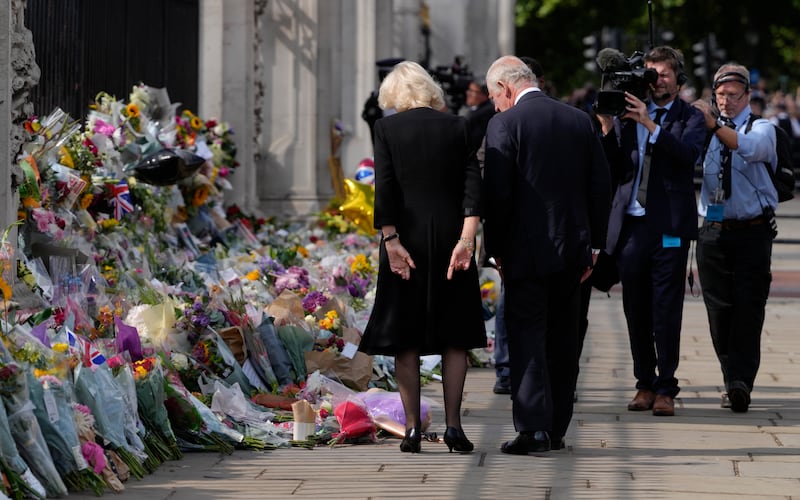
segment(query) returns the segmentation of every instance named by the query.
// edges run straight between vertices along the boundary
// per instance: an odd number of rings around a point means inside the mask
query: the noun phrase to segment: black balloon
[[[205,161],[202,157],[188,151],[179,149],[163,149],[142,159],[134,168],[134,176],[137,180],[152,185],[165,186],[174,184],[193,175],[201,168]]]

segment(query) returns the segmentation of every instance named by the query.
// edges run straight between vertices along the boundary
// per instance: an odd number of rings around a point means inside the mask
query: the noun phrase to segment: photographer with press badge
[[[686,270],[690,241],[697,238],[697,220],[693,178],[696,160],[700,154],[706,133],[703,114],[678,97],[681,86],[688,80],[684,72],[682,55],[670,46],[652,48],[641,60],[636,57],[629,59],[614,49],[603,49],[598,56],[598,63],[603,71],[603,87],[598,95],[597,116],[602,128],[602,141],[611,169],[615,189],[609,222],[606,251],[616,262],[622,287],[623,307],[627,322],[637,392],[626,408],[631,411],[651,411],[658,416],[674,416],[674,399],[680,390],[676,376],[678,364]],[[615,109],[619,101],[625,101],[619,110]]]
[[[751,401],[750,395],[760,363],[760,340],[771,281],[771,263],[772,241],[776,234],[774,214],[779,198],[767,170],[777,165],[775,129],[767,119],[752,119],[750,104],[750,81],[748,68],[737,64],[725,64],[714,75],[712,102],[697,101],[692,105],[703,113],[705,125],[711,135],[703,162],[703,180],[698,207],[699,216],[704,217],[697,245],[698,270],[714,348],[720,363],[726,390],[721,406],[736,412],[747,412]]]

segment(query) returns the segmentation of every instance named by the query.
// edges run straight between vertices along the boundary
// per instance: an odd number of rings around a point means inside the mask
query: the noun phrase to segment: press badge
[[[723,218],[723,213],[724,205],[718,204],[710,204],[707,208],[706,220],[713,222],[722,222]]]
[[[680,237],[664,234],[662,237],[662,244],[663,248],[673,248],[681,246],[681,241]]]

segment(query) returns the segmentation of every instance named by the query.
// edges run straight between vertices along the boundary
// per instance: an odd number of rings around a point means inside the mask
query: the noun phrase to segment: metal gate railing
[[[84,116],[88,105],[101,90],[122,99],[127,100],[131,87],[141,82],[154,87],[166,87],[173,102],[181,102],[185,108],[196,109],[198,96],[199,1],[193,0],[28,0],[24,21],[33,34],[37,63],[41,70],[41,80],[30,96],[37,114],[45,115],[58,106],[78,120]]]

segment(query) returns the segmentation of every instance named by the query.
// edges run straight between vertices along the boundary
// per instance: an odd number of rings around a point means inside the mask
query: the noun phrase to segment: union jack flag
[[[101,365],[106,362],[105,356],[96,349],[92,343],[72,331],[68,328],[65,328],[70,351],[79,354],[83,359],[83,363],[86,367],[90,364],[97,365]]]
[[[114,219],[121,220],[122,216],[126,213],[132,212],[134,208],[132,204],[129,188],[126,180],[122,179],[119,183],[111,187],[112,195],[110,202],[114,207]]]

